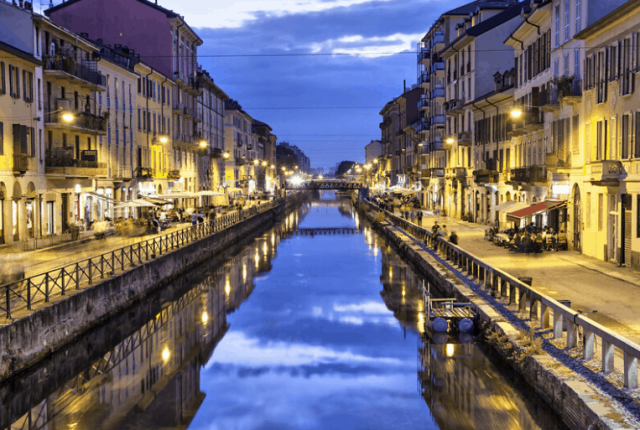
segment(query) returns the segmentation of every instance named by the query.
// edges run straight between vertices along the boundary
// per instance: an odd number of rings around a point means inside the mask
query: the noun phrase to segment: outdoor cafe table
[[[508,235],[501,233],[494,235],[495,241],[497,243],[508,243],[510,239],[509,239]]]

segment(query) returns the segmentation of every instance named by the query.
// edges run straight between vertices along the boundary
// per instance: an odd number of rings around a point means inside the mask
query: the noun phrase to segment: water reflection
[[[64,369],[39,369],[20,384],[2,390],[7,394],[0,403],[0,427],[41,429],[141,429],[164,428],[219,429],[297,428],[301,429],[476,428],[553,429],[553,415],[534,397],[513,388],[519,382],[492,364],[493,358],[474,344],[460,344],[454,339],[432,339],[422,329],[424,321],[420,285],[428,281],[418,276],[370,226],[363,222],[348,201],[317,200],[286,216],[280,225],[263,234],[219,268],[205,269],[187,293],[165,302],[147,316],[137,310],[132,311],[142,322],[96,359],[67,363],[76,373],[52,390],[35,389]],[[360,234],[293,236],[295,229],[355,227],[360,226]],[[418,385],[416,391],[416,350],[418,354]]]

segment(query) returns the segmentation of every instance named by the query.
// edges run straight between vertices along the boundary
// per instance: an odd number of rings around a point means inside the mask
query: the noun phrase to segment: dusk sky
[[[232,98],[237,99],[245,110],[253,117],[269,124],[279,140],[298,145],[310,157],[312,167],[330,167],[342,160],[364,161],[364,146],[372,140],[380,138],[379,112],[387,101],[401,94],[404,78],[408,86],[416,82],[416,44],[442,12],[467,2],[459,0],[397,0],[377,1],[355,0],[159,0],[159,4],[183,15],[204,41],[199,51],[201,64],[209,71],[218,85]],[[282,57],[258,57],[259,54],[326,54]],[[340,109],[308,109],[317,107],[340,107]],[[404,51],[404,54],[384,55]],[[353,56],[332,54],[358,54]]]

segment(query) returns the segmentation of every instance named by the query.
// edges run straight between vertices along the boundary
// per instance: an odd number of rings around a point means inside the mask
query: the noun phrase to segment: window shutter
[[[6,94],[6,90],[5,71],[5,64],[4,62],[0,62],[0,72],[1,84],[0,93],[4,95]]]
[[[20,141],[21,131],[20,127],[22,127],[18,124],[13,124],[13,150],[14,154],[18,154],[20,151]]]
[[[34,98],[33,97],[33,90],[34,86],[33,77],[33,73],[31,72],[29,72],[29,101],[32,102],[33,102]]]
[[[591,124],[587,124],[585,127],[585,138],[584,136],[585,149],[586,153],[585,154],[585,160],[588,160],[593,161],[594,159],[594,155],[593,157],[594,151],[592,150],[593,140],[591,134]]]
[[[557,121],[553,121],[552,124],[552,138],[551,151],[549,152],[556,152],[556,148],[558,140],[557,133]]]
[[[23,87],[23,99],[26,101],[28,101],[27,87],[27,71],[23,69],[22,73]]]
[[[27,154],[28,152],[28,140],[27,136],[28,132],[28,127],[24,125],[20,125],[20,154]]]
[[[0,155],[4,155],[4,131],[3,122],[0,122]]]
[[[579,115],[574,115],[572,120],[572,152],[576,154],[580,152],[578,138],[579,140]]]
[[[640,130],[640,112],[636,112],[635,115],[635,157],[638,158],[640,157],[640,134],[639,136]]]
[[[20,98],[20,80],[19,75],[20,77],[19,68],[15,67],[14,70],[15,68],[15,98]]]
[[[31,157],[35,157],[36,155],[36,140],[35,131],[34,127],[30,127],[31,141],[30,155]]]
[[[10,96],[13,97],[14,97],[14,86],[13,82],[14,78],[13,67],[12,65],[9,65],[9,78]]]

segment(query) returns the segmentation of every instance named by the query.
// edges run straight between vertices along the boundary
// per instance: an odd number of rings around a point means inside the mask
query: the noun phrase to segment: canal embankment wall
[[[309,193],[299,193],[287,198],[285,202],[247,218],[205,237],[129,268],[97,283],[78,290],[69,290],[66,295],[54,296],[49,302],[36,305],[29,311],[23,311],[6,325],[0,327],[0,381],[11,377],[33,365],[73,341],[82,334],[111,318],[158,289],[165,287],[179,277],[189,272],[199,265],[211,261],[226,250],[267,226],[271,226],[288,211],[307,199]]]
[[[381,222],[374,222],[378,208],[367,202],[358,202],[359,206],[378,232],[395,247],[399,254],[427,276],[433,286],[448,297],[454,297],[461,302],[472,303],[477,314],[476,323],[482,326],[489,342],[494,348],[560,416],[571,429],[582,430],[638,428],[634,425],[628,426],[629,421],[635,421],[629,407],[633,408],[632,401],[618,397],[615,389],[604,389],[561,357],[552,355],[541,349],[533,348],[528,335],[523,336],[528,328],[504,311],[505,306],[492,298],[495,290],[482,288],[486,285],[484,273],[474,272],[470,274],[456,269],[435,251],[423,245],[418,238],[427,236],[418,230],[425,230],[408,224],[402,219],[384,210],[385,220]]]

